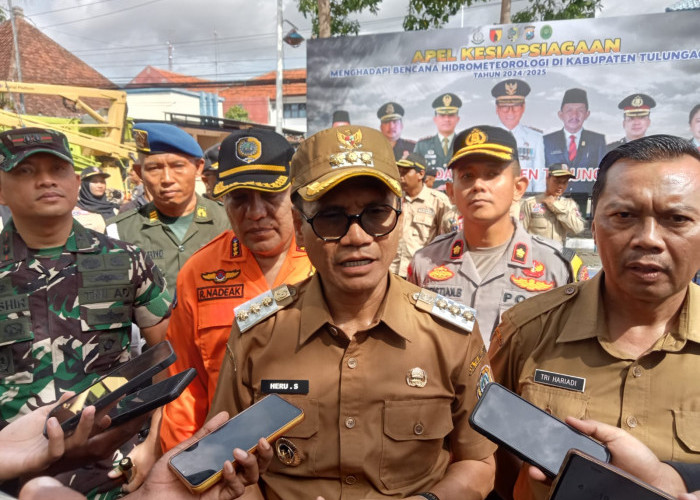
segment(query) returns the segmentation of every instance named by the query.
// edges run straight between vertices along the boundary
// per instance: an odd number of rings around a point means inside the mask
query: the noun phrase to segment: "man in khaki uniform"
[[[524,227],[529,233],[545,237],[558,242],[564,244],[567,234],[577,234],[584,230],[584,221],[580,214],[577,203],[571,199],[562,196],[566,191],[570,178],[575,176],[566,164],[553,164],[548,167],[548,174],[545,193],[524,199],[520,209],[520,219]]]
[[[502,323],[497,329],[489,349],[497,381],[559,418],[569,416],[590,418],[621,427],[646,444],[662,460],[700,462],[700,435],[697,430],[700,394],[697,376],[700,371],[700,288],[690,282],[700,263],[700,153],[680,137],[656,135],[626,143],[604,156],[593,192],[594,217],[592,229],[604,270],[590,281],[566,286],[526,301],[504,314]],[[548,488],[530,481],[523,467],[518,475],[517,465],[505,459],[499,465],[497,488],[505,498],[545,498]]]
[[[520,200],[527,186],[527,179],[521,176],[517,153],[517,143],[511,133],[498,127],[478,126],[465,130],[457,136],[449,166],[453,173],[453,183],[447,183],[448,193],[463,217],[463,231],[438,237],[429,245],[416,253],[408,271],[408,280],[420,286],[462,302],[476,309],[482,335],[487,346],[503,311],[526,298],[573,281],[572,268],[556,243],[527,233],[517,221],[510,216],[511,203]]]
[[[392,148],[379,131],[355,125],[321,131],[305,141],[292,158],[294,215],[297,240],[303,245],[318,273],[297,285],[282,285],[234,309],[236,320],[228,343],[210,416],[226,408],[233,415],[269,393],[278,393],[304,410],[305,420],[275,443],[276,457],[262,480],[267,499],[309,499],[320,495],[327,499],[410,498],[420,500],[483,499],[493,486],[493,444],[471,429],[467,420],[482,390],[491,378],[485,349],[471,308],[420,289],[388,272],[397,249],[399,236],[401,186]]]
[[[458,225],[457,214],[447,196],[442,192],[425,186],[423,181],[425,174],[425,161],[422,156],[416,153],[412,153],[405,158],[397,161],[401,184],[404,195],[402,199],[403,229],[397,254],[390,268],[391,272],[406,278],[408,265],[416,251],[422,248],[433,240],[437,235],[451,232],[457,230]]]

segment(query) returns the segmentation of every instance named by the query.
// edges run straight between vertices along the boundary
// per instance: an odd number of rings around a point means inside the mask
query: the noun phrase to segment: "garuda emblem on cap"
[[[386,114],[392,114],[395,112],[393,104],[392,105],[391,103],[387,105],[386,110]]]
[[[354,134],[348,128],[346,131],[337,131],[337,137],[340,144],[343,149],[352,150],[361,147],[362,135],[362,131],[358,129]]]
[[[260,158],[262,152],[261,149],[261,143],[256,137],[247,136],[239,139],[236,143],[236,155],[238,159],[246,163],[251,163]]]
[[[505,86],[505,90],[507,95],[511,96],[516,94],[518,85],[516,81],[511,83],[506,83]]]
[[[487,134],[479,129],[475,127],[470,133],[467,137],[465,142],[467,146],[477,145],[485,143],[488,138]]]
[[[641,107],[644,103],[644,102],[641,96],[637,95],[638,96],[635,96],[631,102],[631,105],[634,107]]]
[[[447,94],[442,97],[442,99],[443,105],[446,107],[450,106],[450,105],[452,101],[452,97],[448,94]]]

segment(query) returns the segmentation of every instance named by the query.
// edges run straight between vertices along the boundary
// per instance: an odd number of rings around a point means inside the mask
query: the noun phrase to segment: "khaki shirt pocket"
[[[700,423],[700,412],[696,411],[680,410],[673,410],[675,427],[674,425],[675,439],[673,449],[673,460],[677,460],[687,462],[689,461],[689,455],[700,453],[700,426],[697,424]]]
[[[586,418],[587,409],[590,397],[586,394],[573,391],[566,389],[545,386],[530,382],[525,384],[522,390],[522,397],[534,404],[548,413],[562,420],[568,416],[572,416],[581,419]]]
[[[380,479],[388,490],[394,490],[416,481],[417,478],[428,474],[434,466],[444,446],[444,440],[453,429],[453,425],[450,401],[443,399],[428,399],[426,400],[396,401],[385,401],[383,413],[383,438],[380,468]]]
[[[276,457],[272,460],[269,470],[273,472],[295,475],[307,475],[316,471],[316,458],[319,451],[318,432],[320,423],[319,416],[319,405],[317,399],[309,398],[305,395],[296,395],[284,394],[283,398],[296,407],[301,408],[304,413],[304,419],[297,425],[287,431],[277,443],[273,444]],[[280,455],[284,451],[284,457]],[[283,458],[287,463],[282,462]]]
[[[36,361],[33,355],[34,336],[28,311],[18,313],[18,318],[0,320],[0,381],[5,384],[30,384],[34,381],[33,372],[36,365]]]

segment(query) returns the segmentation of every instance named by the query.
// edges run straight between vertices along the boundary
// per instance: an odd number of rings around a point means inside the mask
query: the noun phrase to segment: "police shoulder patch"
[[[263,320],[273,315],[285,307],[293,303],[296,292],[294,287],[283,284],[256,297],[234,308],[234,314],[236,323],[242,334]]]
[[[468,332],[473,330],[476,320],[476,310],[461,303],[448,298],[424,288],[418,292],[414,293],[412,297],[415,301],[415,305],[417,309],[430,313],[430,314],[462,329]]]

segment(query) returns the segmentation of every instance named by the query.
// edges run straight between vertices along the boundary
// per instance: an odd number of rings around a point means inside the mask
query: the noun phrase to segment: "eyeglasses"
[[[357,214],[351,215],[339,210],[335,209],[320,212],[311,217],[301,214],[310,225],[317,236],[324,241],[338,241],[346,235],[352,223],[357,222],[365,233],[373,237],[382,237],[393,231],[396,227],[401,210],[400,205],[398,209],[386,204],[380,205],[370,205]]]

